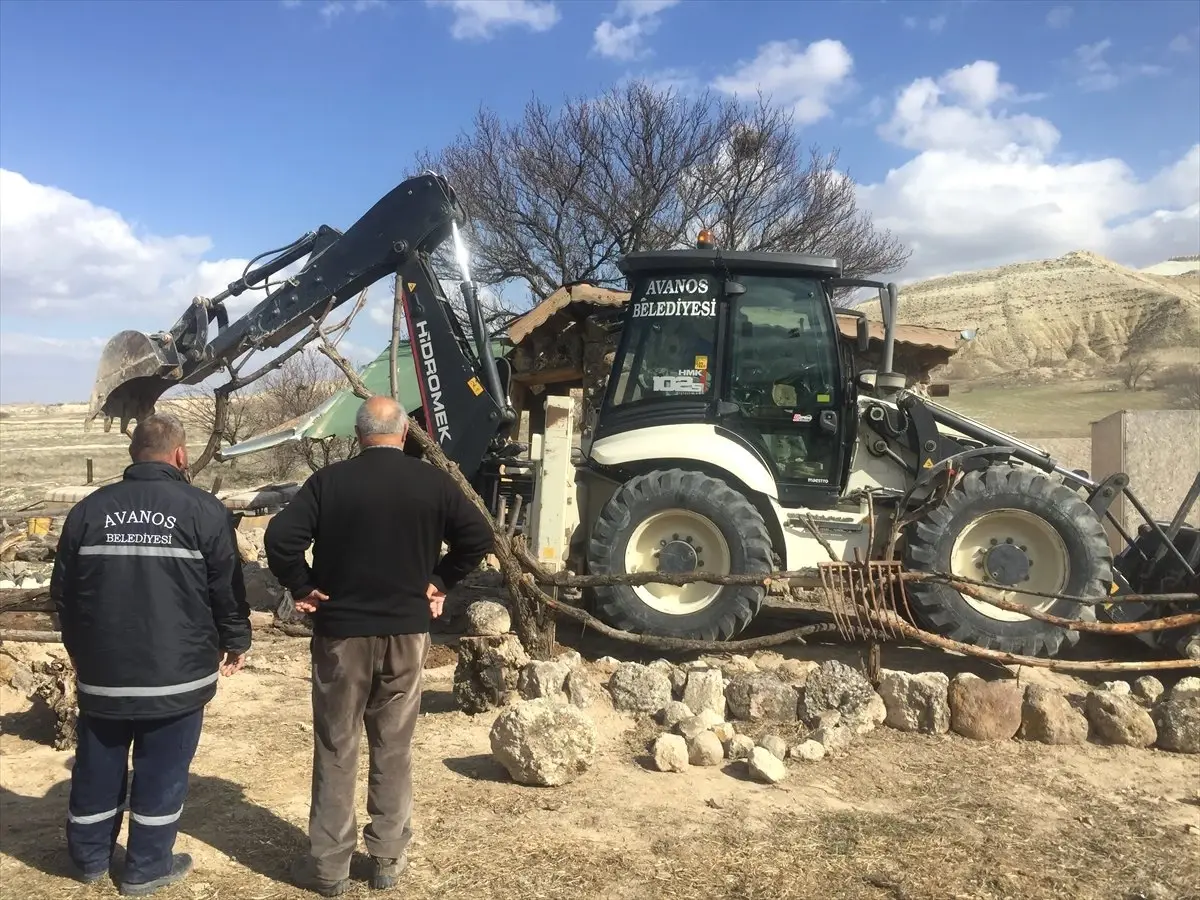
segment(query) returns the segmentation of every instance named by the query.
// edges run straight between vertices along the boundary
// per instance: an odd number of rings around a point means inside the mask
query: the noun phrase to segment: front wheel
[[[1013,590],[1022,588],[1041,593],[1100,599],[1108,595],[1113,576],[1113,557],[1100,520],[1076,492],[1036,471],[1007,465],[993,465],[985,470],[967,473],[951,491],[943,504],[935,508],[907,532],[906,567],[953,575],[993,584],[1006,600],[1066,619],[1094,618],[1094,607],[1076,602],[1051,599]],[[1075,644],[1079,634],[962,594],[944,583],[916,582],[908,589],[918,622],[932,632],[968,644],[1027,656],[1056,656],[1064,642]]]
[[[634,477],[617,491],[600,512],[588,546],[588,571],[593,574],[622,574],[650,571],[677,573],[701,571],[719,574],[739,573],[768,575],[772,570],[772,544],[761,514],[744,496],[719,479],[696,472],[669,468]],[[657,584],[604,586],[593,589],[597,614],[606,624],[631,632],[700,640],[727,640],[743,630],[760,610],[766,591],[762,586],[719,585],[696,582],[681,586]]]

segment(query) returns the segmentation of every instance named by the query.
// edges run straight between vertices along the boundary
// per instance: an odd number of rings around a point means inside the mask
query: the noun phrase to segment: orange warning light
[[[703,229],[698,234],[696,247],[700,249],[712,249],[715,245],[715,240],[711,231],[707,229]]]

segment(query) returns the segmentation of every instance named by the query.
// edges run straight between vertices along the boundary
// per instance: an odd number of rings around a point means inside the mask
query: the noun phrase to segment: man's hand
[[[294,607],[297,612],[306,613],[314,613],[317,609],[319,603],[328,600],[329,596],[317,589],[313,589],[309,594],[304,597],[295,600]]]
[[[436,619],[441,616],[446,595],[435,585],[430,583],[427,588],[426,594],[429,604],[432,618]]]
[[[243,668],[245,661],[245,652],[226,651],[222,662],[219,667],[220,674],[223,676],[230,676],[239,671]]]

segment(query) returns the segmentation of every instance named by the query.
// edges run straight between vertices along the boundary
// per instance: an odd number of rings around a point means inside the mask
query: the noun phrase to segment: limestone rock
[[[242,563],[256,563],[263,554],[265,529],[258,528],[252,529],[243,529],[237,528],[235,532],[238,553]]]
[[[752,739],[745,735],[735,734],[725,745],[725,749],[726,755],[729,760],[741,760],[749,758],[756,745]]]
[[[726,715],[726,701],[723,675],[719,669],[693,669],[685,674],[686,679],[682,697],[684,703],[696,714],[706,711],[711,711],[723,721]]]
[[[810,676],[819,669],[819,663],[810,660],[785,659],[775,672],[782,681],[795,687],[805,687]]]
[[[742,674],[749,674],[759,671],[758,667],[754,661],[744,655],[734,654],[721,663],[720,667],[727,675],[732,676]]]
[[[1086,697],[1085,710],[1095,736],[1101,743],[1139,747],[1148,747],[1155,743],[1157,736],[1155,724],[1149,713],[1130,696],[1106,691],[1092,691]]]
[[[732,718],[748,721],[795,721],[797,717],[798,696],[797,691],[774,675],[762,671],[733,676],[725,691],[729,713]]]
[[[613,675],[608,686],[616,710],[655,714],[673,700],[670,678],[661,669],[630,662],[620,663]]]
[[[1160,703],[1153,716],[1157,731],[1157,742],[1159,747],[1176,752],[1192,754],[1200,754],[1200,696],[1173,699]]]
[[[501,635],[511,631],[511,617],[507,608],[501,604],[493,601],[477,600],[468,606],[465,613],[466,623],[466,634],[473,636],[486,636]]]
[[[707,710],[699,714],[678,723],[677,730],[686,740],[690,741],[700,734],[711,730],[715,726],[723,723],[723,719],[711,710]]]
[[[751,777],[761,782],[774,784],[783,781],[787,776],[788,772],[784,762],[765,748],[759,746],[752,749],[747,761],[747,768]]]
[[[806,723],[815,720],[823,711],[836,710],[845,718],[862,721],[864,709],[876,693],[873,686],[863,673],[837,660],[830,660],[821,664],[817,670],[808,676],[800,706],[800,716]]]
[[[658,713],[656,717],[665,728],[672,732],[682,722],[693,717],[694,713],[684,702],[672,700],[665,705]]]
[[[460,637],[457,663],[454,675],[453,693],[457,708],[468,714],[476,714],[505,705],[520,695],[517,693],[520,671],[530,661],[515,633],[496,636]]]
[[[1164,687],[1158,678],[1148,675],[1137,678],[1132,687],[1132,694],[1143,706],[1152,707],[1161,699],[1164,693]]]
[[[575,706],[579,708],[586,708],[596,702],[598,698],[598,692],[587,669],[581,665],[570,670],[566,678],[564,687],[568,700]]]
[[[597,730],[589,718],[575,707],[543,698],[519,701],[501,713],[494,722],[489,735],[492,753],[517,783],[542,786],[558,786],[572,782],[591,767],[595,759],[598,742]]]
[[[621,664],[619,660],[611,656],[605,656],[595,661],[594,666],[598,672],[607,675],[613,674]]]
[[[1097,690],[1111,693],[1120,696],[1131,696],[1131,686],[1127,681],[1120,680],[1102,682],[1098,687]]]
[[[735,735],[736,731],[732,723],[726,722],[722,722],[715,725],[710,729],[721,741],[723,745],[728,743]]]
[[[749,658],[758,671],[776,673],[787,661],[785,657],[776,651],[770,650],[758,650],[751,654]]]
[[[1073,707],[1066,697],[1042,685],[1031,684],[1026,687],[1022,708],[1022,720],[1018,735],[1021,739],[1053,745],[1068,745],[1085,743],[1088,736],[1088,723],[1086,717]]]
[[[565,690],[566,680],[571,670],[563,663],[556,661],[534,660],[525,665],[520,672],[518,682],[518,690],[522,698],[526,700],[545,698],[561,702],[566,701]]]
[[[950,713],[948,697],[949,678],[942,672],[932,672],[913,674],[899,671],[885,670],[881,673],[879,691],[886,708],[886,725],[901,731],[937,734],[947,733],[950,726]]]
[[[662,772],[683,772],[689,767],[689,752],[686,740],[681,736],[673,734],[662,734],[655,740],[653,747],[653,758],[655,767]]]
[[[988,681],[968,673],[961,673],[950,681],[948,692],[952,731],[964,737],[984,741],[1007,740],[1015,736],[1021,725],[1023,691],[1016,681]]]
[[[789,752],[791,758],[803,761],[814,762],[822,760],[827,752],[823,744],[817,741],[810,739],[792,747]]]
[[[556,656],[554,661],[566,665],[568,669],[574,669],[583,666],[584,662],[583,658],[579,652],[573,649],[568,649]]]
[[[718,737],[711,731],[703,731],[688,742],[688,758],[691,765],[698,766],[717,766],[724,760],[724,750]]]
[[[765,749],[778,759],[782,760],[786,759],[788,752],[788,747],[784,739],[776,735],[769,734],[762,737],[758,742],[758,747]]]
[[[1173,700],[1181,700],[1193,697],[1200,697],[1200,677],[1194,676],[1188,676],[1179,680],[1169,692],[1168,699]]]

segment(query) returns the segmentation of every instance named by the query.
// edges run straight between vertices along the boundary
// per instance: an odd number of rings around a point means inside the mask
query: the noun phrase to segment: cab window
[[[622,340],[610,386],[609,405],[616,407],[653,399],[708,401],[714,391],[710,365],[716,347],[718,281],[709,274],[685,274],[649,277],[636,287],[624,320]]]

